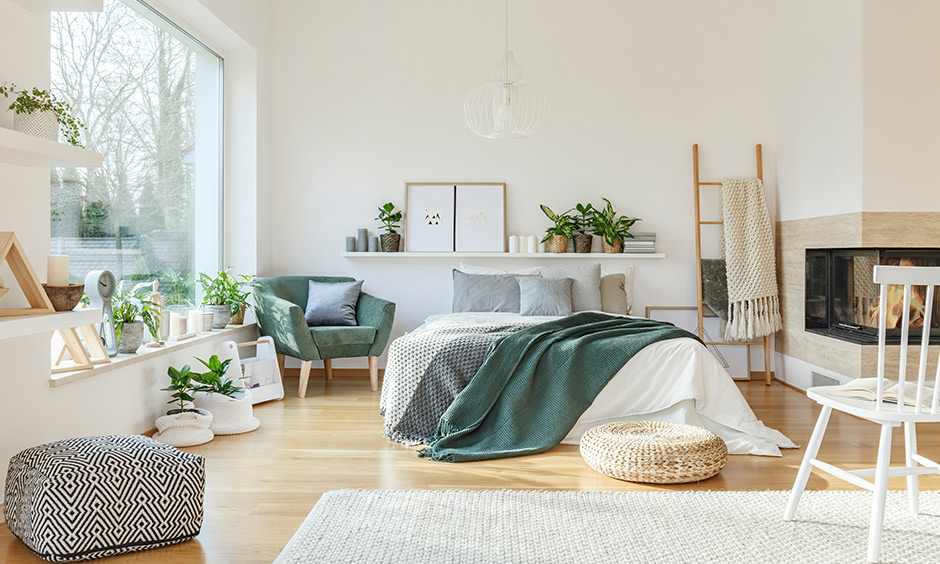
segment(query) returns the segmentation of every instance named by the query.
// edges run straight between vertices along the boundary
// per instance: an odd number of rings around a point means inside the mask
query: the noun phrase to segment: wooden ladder
[[[694,178],[694,201],[696,257],[697,289],[697,305],[698,333],[705,345],[714,346],[730,346],[743,345],[747,347],[747,366],[748,378],[751,378],[751,346],[763,345],[764,349],[764,373],[766,385],[770,386],[773,378],[771,370],[770,337],[766,336],[760,341],[705,341],[704,316],[705,305],[703,294],[702,247],[702,225],[722,225],[724,221],[702,221],[701,216],[700,187],[705,186],[722,186],[722,181],[701,181],[699,173],[699,152],[698,143],[692,146]],[[757,177],[762,183],[762,145],[756,144],[756,155]]]

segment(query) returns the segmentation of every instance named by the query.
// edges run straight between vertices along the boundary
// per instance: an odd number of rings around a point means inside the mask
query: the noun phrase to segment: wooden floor
[[[457,464],[439,463],[417,458],[413,449],[385,440],[377,408],[379,393],[370,393],[368,381],[339,379],[328,384],[314,379],[304,399],[293,397],[256,407],[256,414],[262,422],[260,430],[241,436],[218,437],[206,445],[185,450],[207,456],[207,481],[205,521],[200,536],[178,546],[105,560],[114,564],[133,562],[188,563],[271,563],[324,491],[347,488],[414,489],[503,489],[628,490],[673,489],[747,490],[790,489],[802,455],[802,449],[785,451],[783,458],[733,456],[721,474],[702,483],[682,486],[647,486],[618,481],[594,472],[582,462],[576,446],[560,446],[544,454],[511,459]],[[738,384],[759,418],[805,446],[819,409],[801,393],[776,383],[770,388],[759,382]],[[820,456],[829,461],[856,468],[873,466],[878,436],[877,426],[834,412]],[[11,564],[42,562],[0,524],[0,562]],[[930,458],[940,457],[940,427],[926,426],[919,428],[920,451]],[[855,489],[835,479],[814,472],[808,489]],[[902,461],[903,445],[899,431],[895,436],[894,461]],[[940,489],[940,478],[922,478],[922,489]],[[892,479],[891,488],[903,489],[903,478]],[[286,380],[287,390],[296,390],[296,380]]]

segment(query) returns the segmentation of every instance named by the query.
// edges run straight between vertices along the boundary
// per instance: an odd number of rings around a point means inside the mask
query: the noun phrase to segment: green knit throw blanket
[[[684,337],[698,339],[694,335],[671,324],[647,319],[625,318],[590,312],[585,312],[520,330],[495,342],[481,367],[464,390],[458,395],[439,421],[435,434],[419,452],[419,456],[447,462],[459,462],[519,456],[544,452],[560,443],[611,378],[641,349],[655,342]]]

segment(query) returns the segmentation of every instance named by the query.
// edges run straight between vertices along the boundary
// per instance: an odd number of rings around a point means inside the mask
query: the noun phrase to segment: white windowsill
[[[137,354],[120,354],[111,359],[111,363],[98,365],[91,369],[64,373],[52,375],[49,381],[49,387],[59,387],[105,373],[124,368],[199,344],[222,339],[228,340],[247,332],[255,333],[257,329],[256,323],[241,325],[229,325],[225,329],[215,330],[209,333],[200,334],[195,337],[181,341],[170,343],[161,347],[154,347],[142,346]]]
[[[589,259],[593,260],[610,259],[659,259],[666,258],[666,253],[572,253],[520,253],[498,252],[394,252],[390,253],[380,252],[343,252],[342,256],[348,258],[394,259],[413,258],[503,258],[526,259]]]

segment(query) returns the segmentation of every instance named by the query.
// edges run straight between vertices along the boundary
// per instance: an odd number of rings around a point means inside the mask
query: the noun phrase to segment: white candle
[[[519,253],[519,237],[516,235],[511,235],[509,238],[509,253]]]
[[[202,332],[211,332],[213,329],[214,313],[210,312],[202,312],[202,326],[201,328]]]
[[[65,255],[49,255],[47,265],[47,284],[50,286],[68,286],[69,282],[69,257]]]
[[[180,332],[180,314],[173,312],[169,312],[169,339],[174,339],[179,336]]]
[[[533,254],[538,252],[538,239],[536,235],[531,235],[527,237],[527,252]]]
[[[192,333],[196,333],[201,331],[202,321],[202,312],[198,310],[192,310],[188,312],[187,328],[187,332]]]

